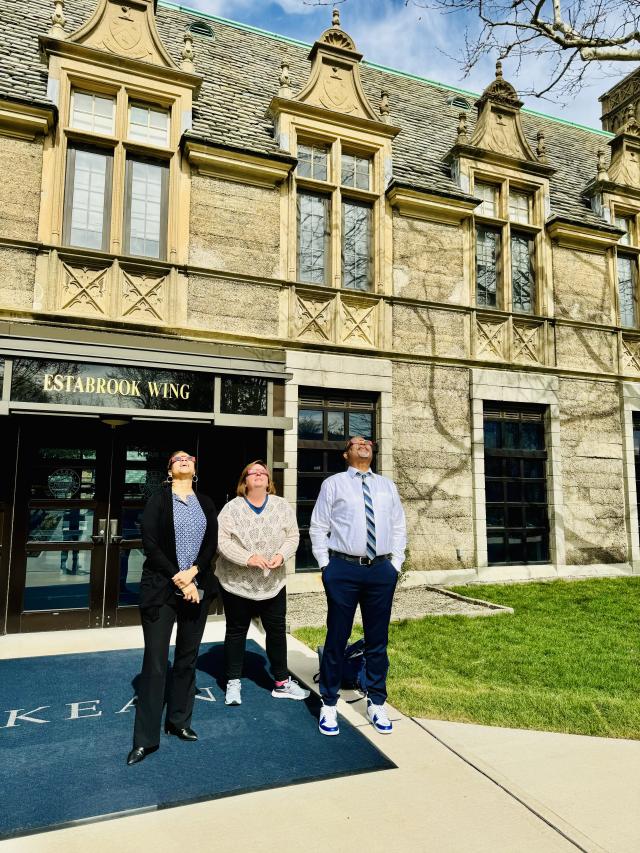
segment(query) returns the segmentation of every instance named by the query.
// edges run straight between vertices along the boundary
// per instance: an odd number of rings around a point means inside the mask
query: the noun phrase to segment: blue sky
[[[355,39],[358,48],[367,60],[473,92],[480,92],[494,76],[494,60],[487,59],[467,78],[463,78],[455,61],[444,54],[455,54],[455,45],[461,43],[464,21],[458,16],[442,15],[432,10],[420,9],[404,0],[347,0],[340,7],[342,27]],[[183,0],[182,5],[312,43],[331,22],[331,4],[318,6],[304,0]],[[600,112],[598,96],[637,66],[633,63],[618,63],[604,72],[595,66],[588,73],[588,86],[568,105],[524,97],[526,106],[534,110],[598,128]],[[507,60],[504,67],[505,77],[518,88],[530,85],[530,81],[545,80],[543,61],[532,60],[519,78]]]

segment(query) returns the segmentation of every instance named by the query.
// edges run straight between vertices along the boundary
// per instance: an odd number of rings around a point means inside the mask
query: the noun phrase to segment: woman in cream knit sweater
[[[266,634],[266,650],[275,684],[271,694],[276,698],[305,699],[310,694],[289,677],[287,667],[285,561],[295,554],[300,539],[295,514],[289,503],[276,495],[269,469],[262,460],[256,460],[245,467],[238,482],[237,497],[225,505],[219,514],[218,553],[216,572],[221,588],[226,620],[224,654],[227,683],[226,705],[241,705],[241,677],[247,632],[252,617],[259,615]]]

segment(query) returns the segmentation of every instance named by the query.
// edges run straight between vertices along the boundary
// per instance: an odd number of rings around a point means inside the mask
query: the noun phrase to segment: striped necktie
[[[361,478],[365,510],[367,534],[366,556],[370,559],[376,558],[376,545],[375,518],[372,499],[367,481],[368,473],[358,472],[357,476]]]

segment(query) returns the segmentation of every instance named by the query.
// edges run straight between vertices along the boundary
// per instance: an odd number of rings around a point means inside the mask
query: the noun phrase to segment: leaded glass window
[[[366,190],[370,189],[370,158],[347,153],[342,155],[341,174],[341,182],[343,186]]]
[[[321,195],[299,191],[297,197],[298,268],[298,280],[319,284],[325,284],[328,276],[329,240],[329,201],[327,197]]]
[[[131,104],[129,110],[129,139],[137,140],[160,146],[168,146],[169,136],[169,114],[167,110],[142,104]]]
[[[163,257],[164,253],[167,207],[167,169],[165,165],[147,161],[130,159],[127,164],[126,235],[127,247],[129,254],[157,258]]]
[[[114,134],[115,99],[111,96],[101,95],[74,90],[72,94],[71,105],[70,126],[76,129],[85,130],[97,133],[110,135]]]
[[[304,177],[324,181],[328,180],[328,150],[325,146],[321,146],[309,144],[299,144],[297,154],[298,158],[297,177]]]
[[[636,278],[635,261],[633,258],[625,256],[618,256],[617,261],[618,288],[619,298],[620,324],[624,326],[632,327],[636,325]]]
[[[626,232],[618,241],[620,245],[631,245],[633,241],[632,238],[632,220],[630,217],[620,216],[615,216],[615,225]]]
[[[474,194],[483,201],[476,210],[476,214],[493,218],[498,217],[498,204],[499,192],[497,187],[493,185],[479,182],[475,182]]]
[[[67,156],[67,184],[65,210],[65,242],[69,245],[93,249],[106,250],[108,243],[108,231],[111,190],[111,170],[112,158],[110,153],[74,148],[69,148]]]
[[[512,308],[514,312],[533,313],[535,306],[534,279],[532,259],[533,243],[529,236],[512,232],[511,237]]]
[[[476,240],[476,259],[477,305],[482,306],[497,307],[498,260],[500,247],[500,234],[498,230],[478,226]]]
[[[509,194],[509,220],[517,223],[529,224],[530,220],[530,210],[531,198],[529,194],[512,190]]]
[[[342,203],[342,283],[345,288],[360,290],[369,290],[371,285],[371,207],[367,204],[350,200]]]

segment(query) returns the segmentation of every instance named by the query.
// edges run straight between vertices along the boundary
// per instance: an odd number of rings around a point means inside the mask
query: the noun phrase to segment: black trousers
[[[286,632],[286,587],[283,587],[275,597],[259,601],[238,596],[221,587],[226,623],[224,650],[225,667],[227,680],[241,678],[247,633],[253,616],[259,616],[266,634],[266,652],[270,663],[272,675],[275,681],[282,681],[288,678]]]
[[[371,566],[362,566],[333,556],[321,575],[327,598],[327,632],[322,659],[319,684],[322,699],[325,705],[336,705],[342,678],[344,652],[352,629],[355,612],[359,603],[361,608],[365,645],[365,671],[367,694],[374,704],[383,704],[387,699],[386,680],[389,664],[387,652],[388,632],[394,593],[399,575],[388,559]]]
[[[138,685],[133,747],[152,747],[159,744],[163,708],[166,696],[167,702],[166,721],[180,728],[190,726],[195,696],[195,666],[208,612],[209,598],[197,605],[185,601],[175,596],[175,601],[171,600],[159,608],[158,618],[151,620],[152,611],[142,609],[142,623],[145,645],[142,671]],[[171,632],[177,619],[177,632],[174,659],[169,684],[166,683]]]

